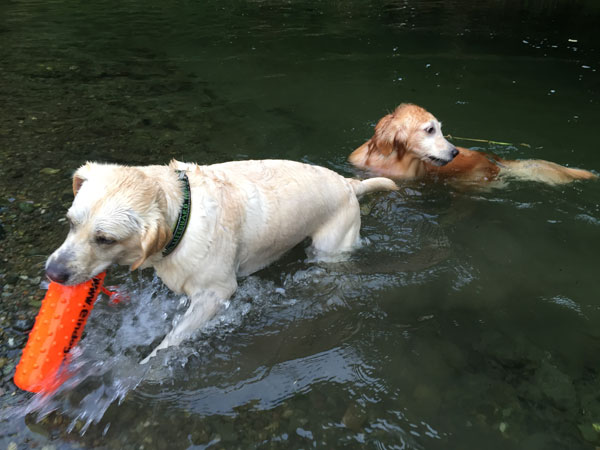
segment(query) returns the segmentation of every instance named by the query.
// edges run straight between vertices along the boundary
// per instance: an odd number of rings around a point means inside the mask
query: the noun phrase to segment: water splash
[[[98,302],[87,325],[85,338],[81,342],[71,353],[72,357],[67,370],[68,378],[55,392],[34,394],[28,403],[20,408],[17,412],[20,416],[33,414],[39,422],[53,412],[63,413],[72,418],[67,430],[72,431],[77,423],[81,423],[80,434],[84,433],[92,423],[98,422],[112,403],[119,402],[143,380],[149,368],[139,364],[140,355],[167,331],[169,323],[166,319],[174,315],[185,303],[181,298],[169,292],[156,278],[149,280],[142,278],[136,282],[127,279],[120,288],[130,297],[128,301],[115,304],[105,300]]]
[[[86,327],[86,334],[78,346],[72,350],[66,381],[53,392],[34,394],[26,402],[10,406],[3,411],[1,421],[19,420],[25,416],[33,416],[35,421],[41,421],[52,413],[57,413],[70,418],[66,429],[69,433],[76,429],[83,436],[91,425],[99,423],[111,405],[120,403],[142,383],[162,383],[166,380],[172,380],[178,369],[185,367],[190,358],[211,355],[210,341],[201,341],[163,350],[147,364],[139,363],[162,338],[185,311],[188,302],[186,297],[172,293],[156,278],[142,278],[137,281],[123,279],[120,290],[130,297],[128,301],[114,304],[104,298],[98,302]],[[204,337],[216,334],[222,336],[238,327],[250,310],[251,305],[246,299],[251,298],[254,305],[260,305],[261,299],[281,297],[280,291],[271,283],[261,282],[250,276],[243,284],[225,310],[211,321],[199,333]]]

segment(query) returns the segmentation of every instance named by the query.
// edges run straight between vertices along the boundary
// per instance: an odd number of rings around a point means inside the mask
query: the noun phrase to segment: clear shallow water
[[[130,293],[132,300],[122,305],[97,304],[75,362],[80,371],[51,399],[40,399],[18,392],[10,382],[10,362],[16,360],[25,335],[14,328],[18,318],[35,314],[33,299],[44,296],[35,283],[46,257],[63,238],[67,227],[59,221],[71,200],[69,175],[87,159],[137,164],[167,162],[171,157],[207,163],[244,158],[289,158],[325,165],[349,176],[355,174],[344,158],[371,135],[374,122],[403,100],[426,106],[444,122],[444,131],[455,136],[510,142],[511,146],[478,143],[479,148],[514,158],[538,157],[598,171],[598,8],[592,4],[518,3],[408,2],[397,3],[295,2],[116,3],[11,2],[0,6],[1,148],[2,276],[3,398],[0,445],[106,448],[359,448],[592,448],[600,443],[598,384],[600,304],[597,287],[600,211],[600,184],[582,183],[557,188],[517,182],[500,191],[462,192],[443,185],[403,184],[399,192],[365,200],[362,235],[368,242],[343,264],[310,264],[301,246],[269,268],[243,280],[228,309],[193,341],[160,355],[148,368],[137,365],[186,306],[148,273],[138,277],[114,270],[111,281]]]

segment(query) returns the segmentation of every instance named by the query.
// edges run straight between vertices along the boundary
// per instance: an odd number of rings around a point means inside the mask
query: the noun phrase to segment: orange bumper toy
[[[68,363],[67,356],[73,347],[79,342],[88,318],[99,294],[103,289],[103,282],[107,272],[103,272],[86,282],[73,286],[65,286],[54,282],[50,283],[49,288],[44,298],[33,328],[29,335],[28,340],[16,369],[14,380],[15,384],[21,389],[32,392],[49,392],[57,388],[64,380],[59,375],[62,365]]]

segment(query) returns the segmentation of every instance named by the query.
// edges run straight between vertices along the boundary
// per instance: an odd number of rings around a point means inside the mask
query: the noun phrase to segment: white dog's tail
[[[514,161],[500,160],[499,165],[503,168],[502,173],[504,175],[525,180],[544,182],[550,184],[561,184],[570,182],[579,179],[593,179],[599,177],[592,172],[585,170],[565,167],[555,163],[543,160],[512,160]]]
[[[357,197],[361,196],[368,193],[378,191],[391,191],[399,189],[394,181],[388,178],[382,177],[377,177],[364,180],[349,179],[351,185]]]

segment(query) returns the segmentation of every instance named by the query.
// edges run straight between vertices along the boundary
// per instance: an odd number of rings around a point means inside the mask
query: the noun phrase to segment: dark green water
[[[45,259],[68,231],[62,217],[72,199],[70,173],[87,159],[132,164],[164,163],[172,158],[207,163],[250,158],[288,158],[324,165],[348,176],[356,175],[345,157],[371,135],[374,122],[401,102],[415,102],[434,112],[450,135],[513,143],[508,145],[454,141],[512,158],[539,158],[599,171],[600,9],[595,2],[540,1],[526,2],[408,1],[400,2],[217,1],[197,2],[116,2],[4,1],[0,6],[0,296],[1,448],[179,448],[590,449],[600,447],[600,298],[598,294],[600,235],[600,183],[578,183],[561,187],[516,182],[501,190],[462,193],[442,184],[403,183],[399,192],[365,200],[362,235],[369,241],[345,263],[320,265],[308,262],[301,246],[267,269],[243,280],[229,307],[195,340],[158,356],[149,369],[137,364],[183,309],[180,299],[164,289],[148,272],[140,276],[114,270],[111,280],[129,292],[131,301],[115,306],[104,300],[96,306],[74,363],[81,371],[56,396],[44,400],[18,391],[11,381],[27,329],[45,292],[39,287]]]

